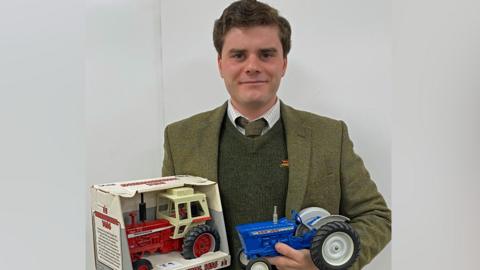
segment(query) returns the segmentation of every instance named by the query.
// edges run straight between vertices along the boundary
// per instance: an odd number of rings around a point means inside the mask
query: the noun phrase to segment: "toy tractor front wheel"
[[[249,261],[246,267],[246,270],[272,270],[272,267],[270,263],[264,258],[258,258]]]
[[[360,242],[359,237],[350,224],[340,221],[334,221],[326,224],[321,227],[312,241],[311,249],[310,250],[312,259],[315,265],[321,270],[335,270],[346,269],[352,265],[358,257],[360,249]]]
[[[237,259],[242,269],[245,269],[249,262],[249,261],[245,253],[244,254],[244,249],[240,249],[237,254]]]
[[[150,261],[145,259],[140,259],[133,262],[132,267],[133,265],[133,270],[151,270],[153,267]]]
[[[202,224],[204,225],[199,225],[191,229],[187,234],[184,240],[183,247],[182,256],[186,259],[192,259],[197,258],[209,252],[219,251],[220,245],[220,237],[217,231],[213,227],[206,224]]]

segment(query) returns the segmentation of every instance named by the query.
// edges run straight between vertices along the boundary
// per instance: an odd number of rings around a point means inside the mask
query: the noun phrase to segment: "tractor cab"
[[[176,239],[184,237],[191,227],[201,224],[205,224],[207,220],[211,219],[207,203],[205,194],[201,193],[195,193],[192,187],[182,187],[178,188],[170,189],[165,192],[159,193],[157,197],[157,218],[167,219],[175,228],[174,232],[171,238]]]

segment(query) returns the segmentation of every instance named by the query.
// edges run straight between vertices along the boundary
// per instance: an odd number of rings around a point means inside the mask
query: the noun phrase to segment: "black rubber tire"
[[[196,258],[194,251],[194,244],[198,237],[205,234],[209,234],[213,237],[214,241],[214,246],[212,251],[218,251],[220,247],[220,237],[218,233],[215,228],[206,224],[202,224],[204,225],[199,225],[192,228],[186,235],[184,239],[183,246],[182,256],[186,259],[192,259]]]
[[[315,265],[321,270],[337,270],[346,269],[353,265],[359,255],[360,249],[360,240],[357,232],[353,229],[351,225],[345,222],[339,221],[335,221],[326,224],[321,227],[317,232],[316,236],[313,238],[310,251],[312,259]],[[323,255],[322,251],[323,245],[328,236],[332,234],[339,232],[343,232],[349,236],[353,243],[353,252],[349,259],[344,264],[340,265],[332,265],[326,261]]]
[[[146,267],[150,270],[154,268],[153,267],[150,261],[146,259],[139,259],[132,263],[133,270],[138,270],[143,268]]]
[[[272,266],[265,258],[261,257],[256,259],[250,260],[246,267],[246,270],[250,270],[254,264],[258,263],[262,263],[266,266],[268,270],[272,270],[273,269]]]

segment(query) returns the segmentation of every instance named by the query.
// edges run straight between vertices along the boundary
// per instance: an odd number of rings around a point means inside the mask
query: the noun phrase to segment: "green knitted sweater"
[[[232,258],[232,265],[229,269],[240,269],[236,259],[236,255],[241,246],[238,236],[235,230],[236,225],[247,223],[271,220],[275,204],[279,218],[284,215],[288,180],[288,169],[281,166],[283,160],[287,160],[287,149],[283,124],[281,119],[265,134],[256,138],[248,138],[240,133],[226,116],[223,123],[219,148],[219,170],[218,179],[230,251]]]

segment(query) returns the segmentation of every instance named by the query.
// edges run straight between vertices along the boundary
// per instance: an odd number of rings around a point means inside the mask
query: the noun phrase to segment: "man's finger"
[[[299,261],[299,259],[303,257],[303,254],[298,250],[294,249],[287,245],[283,243],[277,243],[275,246],[276,251],[282,255],[292,259],[295,261]]]
[[[310,269],[314,269],[318,270],[314,264],[312,260],[310,255],[310,251],[305,249],[299,250],[294,249],[287,245],[282,243],[276,243],[275,247],[278,253],[284,256],[273,257],[271,261],[269,260],[272,264],[276,265],[280,269],[303,269],[301,270]]]
[[[295,261],[294,260],[284,256],[277,256],[275,257],[265,257],[269,262],[271,264],[277,266],[277,268],[282,269],[292,268],[294,269],[300,265]]]

